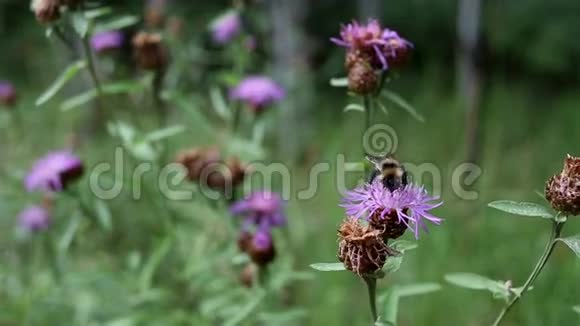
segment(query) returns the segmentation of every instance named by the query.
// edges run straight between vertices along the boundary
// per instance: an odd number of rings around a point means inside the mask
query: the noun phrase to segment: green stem
[[[240,104],[234,104],[234,115],[232,121],[232,127],[231,125],[232,134],[236,134],[238,130],[241,120],[242,108]]]
[[[368,277],[366,276],[362,278],[365,282],[367,286],[369,298],[369,301],[371,313],[373,320],[373,325],[375,324],[378,319],[377,309],[376,302],[376,278],[372,277]]]
[[[373,108],[372,103],[372,99],[370,95],[365,95],[363,98],[363,103],[365,114],[365,121],[363,133],[361,139],[363,139],[363,155],[367,155],[366,150],[364,147],[364,139],[366,136],[366,134],[371,127],[372,119]],[[371,171],[369,164],[365,165],[365,174],[367,174],[368,175]],[[375,153],[371,153],[369,154],[373,154]]]
[[[552,233],[543,253],[527,280],[523,287],[520,295],[516,295],[507,305],[500,313],[494,322],[492,326],[496,326],[500,325],[505,316],[527,291],[533,284],[545,266],[553,251],[555,247],[556,243],[556,239],[560,236],[562,229],[564,225],[564,222],[553,221]]]
[[[95,87],[99,101],[99,106],[103,93],[102,86],[98,76],[90,45],[88,37],[84,36],[82,39],[83,48],[85,53],[85,57],[87,61],[87,64],[90,75]]]

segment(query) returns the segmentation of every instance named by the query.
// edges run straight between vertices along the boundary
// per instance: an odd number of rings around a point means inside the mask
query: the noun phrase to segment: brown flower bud
[[[580,215],[580,157],[575,157],[568,155],[564,163],[564,167],[562,171],[559,175],[552,176],[546,183],[545,195],[547,200],[549,201],[554,209],[566,215]]]
[[[392,38],[387,41],[386,49],[388,49],[384,54],[386,58],[390,68],[394,68],[399,67],[403,65],[407,62],[410,56],[411,52],[411,46],[404,39],[400,38]]]
[[[227,194],[234,188],[242,183],[249,171],[247,167],[236,157],[233,157],[224,162],[219,151],[216,147],[211,147],[202,149],[194,149],[182,152],[178,156],[176,161],[181,164],[187,169],[188,180],[201,183],[212,189],[221,191]]]
[[[345,266],[349,270],[360,276],[372,274],[382,269],[388,257],[398,254],[395,250],[387,246],[382,238],[382,232],[371,227],[362,225],[359,219],[350,217],[345,219],[338,231],[339,243],[338,258]]]
[[[239,279],[242,284],[243,285],[249,288],[251,288],[252,287],[257,276],[257,269],[255,265],[251,263],[248,263],[241,272],[239,276]]]
[[[155,33],[139,32],[133,39],[134,54],[137,64],[141,69],[148,70],[162,70],[166,67],[168,59],[167,51],[162,42],[162,38],[160,34]]]
[[[251,233],[246,231],[244,231],[240,233],[240,234],[237,242],[239,250],[243,252],[247,252],[249,247],[250,247],[253,237]]]
[[[408,228],[407,225],[400,221],[399,220],[396,211],[393,210],[381,218],[381,212],[377,211],[370,217],[369,224],[371,227],[382,232],[383,239],[396,239],[402,236]],[[405,208],[404,213],[406,214],[408,210]]]
[[[32,10],[35,14],[37,21],[43,24],[54,22],[60,18],[60,12],[61,0],[34,0],[32,3]]]
[[[378,86],[379,80],[373,68],[367,63],[362,61],[357,61],[352,67],[349,71],[348,76],[348,86],[349,90],[357,94],[362,95],[368,94],[373,92]]]
[[[269,264],[275,259],[276,255],[276,251],[270,234],[267,235],[268,239],[259,239],[263,241],[257,241],[257,237],[264,237],[264,235],[257,231],[253,236],[252,241],[249,242],[246,252],[254,263],[259,266],[264,266]]]

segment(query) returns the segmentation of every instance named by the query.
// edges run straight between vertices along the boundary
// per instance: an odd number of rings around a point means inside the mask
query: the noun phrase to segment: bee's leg
[[[379,171],[375,170],[373,170],[370,174],[367,182],[370,184],[372,183],[379,174]]]
[[[408,184],[410,180],[409,181],[409,176],[407,172],[405,171],[404,171],[401,178],[402,185],[406,185]]]

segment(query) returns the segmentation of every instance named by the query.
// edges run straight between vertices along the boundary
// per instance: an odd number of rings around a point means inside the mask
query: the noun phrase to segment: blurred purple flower
[[[48,228],[51,223],[51,219],[47,210],[39,206],[30,206],[21,212],[18,217],[18,223],[21,228],[29,232],[35,232],[42,231]]]
[[[4,105],[12,106],[15,102],[17,97],[16,91],[14,87],[10,82],[6,81],[0,81],[0,103]]]
[[[258,191],[260,192],[255,192],[246,198],[235,203],[230,208],[230,212],[234,215],[241,215],[244,219],[243,225],[246,230],[253,226],[255,226],[259,231],[264,232],[268,231],[273,227],[282,226],[286,224],[286,217],[284,213],[284,203],[282,199],[278,194],[267,191]]]
[[[430,196],[424,188],[418,185],[410,184],[402,187],[392,192],[383,186],[381,182],[377,180],[371,184],[366,184],[351,191],[348,191],[343,198],[341,206],[346,209],[346,214],[355,218],[363,218],[368,219],[377,213],[382,220],[390,215],[396,214],[398,221],[413,230],[416,239],[419,237],[419,227],[427,231],[424,219],[438,225],[442,222],[442,219],[435,217],[429,211],[442,205],[438,197]]]
[[[210,28],[214,42],[220,44],[224,44],[229,42],[235,38],[240,32],[242,24],[240,17],[238,13],[234,11],[230,11],[218,17],[211,23]]]
[[[117,49],[122,47],[125,41],[125,37],[123,33],[119,31],[106,31],[104,32],[98,33],[92,36],[90,41],[92,49],[98,53],[101,53],[106,51],[111,50]]]
[[[407,54],[408,50],[413,47],[412,43],[399,36],[398,33],[387,28],[383,28],[377,20],[373,19],[368,21],[366,25],[360,23],[356,21],[342,26],[340,34],[340,38],[331,38],[332,42],[340,46],[353,50],[356,56],[363,56],[370,60],[374,67],[378,62],[383,70],[388,69],[391,61],[397,61]]]
[[[272,245],[272,237],[271,232],[268,228],[268,230],[264,229],[260,229],[254,234],[253,239],[253,244],[257,249],[264,250],[271,247]]]
[[[31,169],[24,180],[25,187],[29,192],[36,191],[54,191],[56,192],[64,190],[68,184],[81,176],[83,172],[83,162],[71,152],[67,150],[62,150],[49,153],[34,163]]]
[[[264,76],[249,76],[241,81],[236,87],[231,90],[230,97],[235,100],[240,100],[247,103],[257,110],[261,110],[266,106],[281,100],[285,97],[285,90],[278,84],[268,77]]]

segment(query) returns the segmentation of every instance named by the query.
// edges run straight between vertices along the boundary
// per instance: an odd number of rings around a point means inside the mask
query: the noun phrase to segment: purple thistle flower
[[[258,191],[260,192],[255,192],[246,198],[235,203],[230,208],[230,212],[234,215],[239,215],[244,218],[243,227],[246,230],[254,226],[258,229],[258,232],[269,232],[271,228],[285,225],[287,220],[283,210],[285,205],[282,199],[278,194],[267,191]]]
[[[377,20],[371,18],[366,25],[354,21],[341,27],[340,38],[331,38],[331,41],[336,44],[347,48],[355,53],[357,57],[360,56],[371,61],[370,63],[374,66],[379,65],[382,70],[387,70],[392,63],[396,63],[401,60],[413,46],[410,42],[401,37],[394,31],[387,28],[383,28]]]
[[[119,31],[106,31],[104,32],[98,33],[92,36],[90,41],[92,49],[98,53],[101,53],[106,51],[111,50],[117,49],[122,47],[125,41],[125,37],[123,33]]]
[[[14,87],[10,82],[6,81],[0,81],[0,103],[4,104],[5,105],[11,106],[15,103],[17,96],[16,91]]]
[[[244,79],[234,88],[230,92],[230,97],[235,100],[241,100],[249,104],[257,111],[261,111],[266,106],[279,101],[285,97],[285,90],[278,84],[271,79],[265,76],[251,76]]]
[[[214,42],[218,44],[225,44],[229,42],[235,38],[240,32],[242,24],[240,17],[238,13],[234,11],[230,11],[216,18],[210,25],[210,29]]]
[[[43,208],[39,206],[30,206],[21,212],[18,217],[18,223],[21,228],[29,232],[36,232],[45,230],[49,227],[51,223],[51,219],[48,212]]]
[[[271,232],[268,228],[268,230],[264,229],[260,229],[254,234],[253,239],[253,244],[257,249],[264,250],[271,247],[272,245],[272,237]]]
[[[34,163],[31,169],[25,178],[24,183],[26,190],[30,192],[35,191],[52,191],[56,192],[64,190],[68,183],[77,179],[83,174],[83,164],[81,160],[71,152],[67,150],[62,150],[49,153]]]
[[[378,213],[379,218],[384,219],[390,216],[396,216],[399,223],[402,223],[413,230],[416,239],[419,237],[419,227],[426,231],[425,219],[438,225],[442,222],[442,219],[435,217],[429,211],[443,205],[439,202],[439,197],[430,196],[424,188],[418,185],[410,184],[402,187],[392,192],[383,186],[381,182],[377,180],[371,184],[366,184],[346,193],[343,199],[341,206],[346,209],[346,214],[355,218],[364,218],[368,220],[374,215]]]

